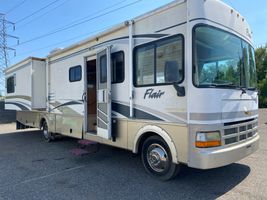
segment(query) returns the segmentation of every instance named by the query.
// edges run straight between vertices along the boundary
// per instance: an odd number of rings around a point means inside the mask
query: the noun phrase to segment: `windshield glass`
[[[254,50],[249,44],[238,37],[234,35],[218,29],[208,26],[199,26],[194,29],[194,84],[198,87],[232,87],[254,89],[256,88],[257,79],[256,78],[256,70],[255,63]]]

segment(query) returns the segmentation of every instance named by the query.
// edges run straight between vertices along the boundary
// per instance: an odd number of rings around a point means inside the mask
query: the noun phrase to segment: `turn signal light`
[[[199,148],[203,148],[216,147],[221,146],[221,139],[220,132],[218,131],[215,131],[211,132],[198,132],[196,135],[196,137],[195,146]]]
[[[196,147],[201,148],[216,147],[221,146],[221,141],[208,141],[206,142],[196,141]]]

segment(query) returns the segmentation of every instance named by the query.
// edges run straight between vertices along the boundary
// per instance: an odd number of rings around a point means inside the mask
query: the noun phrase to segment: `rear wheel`
[[[43,137],[46,142],[50,142],[54,140],[55,138],[53,134],[54,133],[49,132],[47,123],[48,122],[44,121],[42,126],[43,136]]]
[[[172,161],[172,156],[169,148],[167,144],[161,137],[157,136],[151,136],[144,141],[142,148],[142,156],[141,154],[143,164],[147,172],[155,177],[165,181],[173,178],[178,174],[180,167],[180,165],[174,164]]]

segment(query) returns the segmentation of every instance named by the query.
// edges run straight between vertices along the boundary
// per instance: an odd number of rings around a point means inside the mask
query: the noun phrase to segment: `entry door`
[[[111,64],[110,51],[110,47],[109,47],[104,50],[98,53],[97,56],[97,135],[106,139],[111,139],[111,71]]]

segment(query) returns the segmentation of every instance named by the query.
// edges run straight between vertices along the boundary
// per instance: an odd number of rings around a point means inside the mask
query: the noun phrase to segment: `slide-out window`
[[[111,78],[112,76],[111,81],[113,84],[118,83],[122,83],[124,80],[124,55],[123,51],[119,51],[119,52],[112,53],[111,57],[112,59],[112,63]]]
[[[136,47],[134,51],[134,86],[141,86],[162,85],[171,84],[175,82],[180,84],[184,78],[184,40],[182,35],[177,35],[143,45]]]
[[[82,77],[82,69],[80,65],[72,67],[69,69],[69,81],[72,82],[80,81]]]
[[[7,85],[7,93],[14,93],[15,91],[15,76],[10,76],[12,77],[7,78],[6,87]]]

